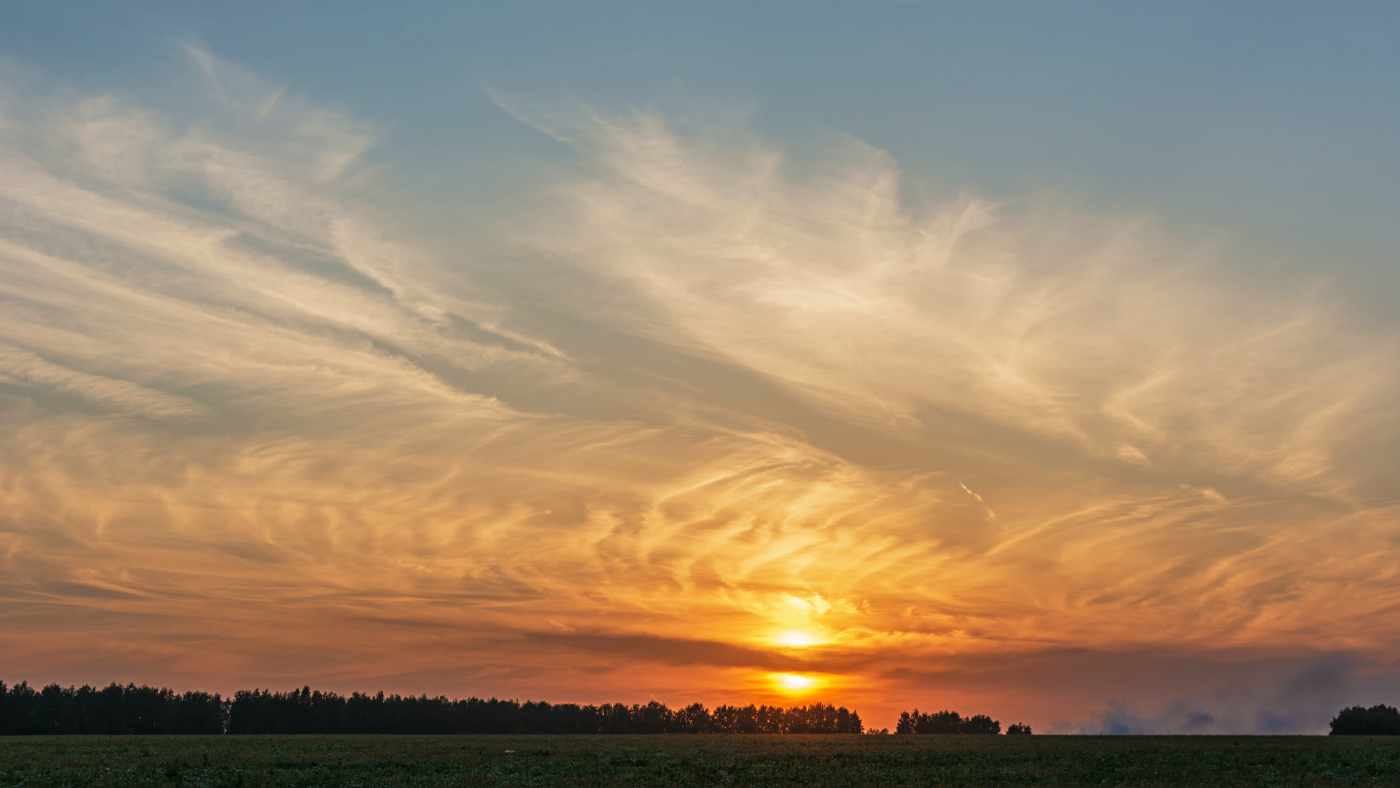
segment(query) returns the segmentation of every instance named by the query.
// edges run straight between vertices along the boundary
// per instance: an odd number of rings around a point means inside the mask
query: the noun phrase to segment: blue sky
[[[830,135],[851,135],[890,152],[922,187],[942,194],[968,190],[1006,200],[1048,191],[1097,209],[1150,214],[1187,235],[1231,242],[1237,260],[1331,278],[1356,299],[1381,309],[1398,295],[1393,253],[1399,245],[1396,136],[1400,128],[1400,54],[1392,44],[1400,13],[1392,4],[1015,2],[418,3],[410,11],[377,3],[9,3],[0,13],[0,49],[62,81],[94,90],[150,93],[167,80],[178,42],[198,41],[223,58],[255,66],[260,76],[388,129],[375,155],[416,178],[416,188],[472,199],[516,186],[531,162],[570,154],[522,127],[491,102],[490,92],[541,100],[576,99],[611,111],[635,107],[671,112],[751,112],[751,126],[794,146]]]

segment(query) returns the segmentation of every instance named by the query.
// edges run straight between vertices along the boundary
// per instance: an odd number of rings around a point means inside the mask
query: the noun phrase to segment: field
[[[124,737],[21,737],[0,739],[0,786],[474,786],[489,785],[638,786],[1101,785],[1290,786],[1400,784],[1400,738],[1252,737],[732,736],[702,735],[625,736],[310,736]]]

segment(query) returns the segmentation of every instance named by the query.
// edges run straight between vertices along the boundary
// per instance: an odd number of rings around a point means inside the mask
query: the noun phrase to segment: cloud
[[[862,423],[917,433],[928,408],[961,413],[1075,445],[1098,456],[1174,463],[1198,472],[1255,476],[1280,485],[1305,483],[1324,492],[1346,487],[1354,470],[1335,467],[1339,447],[1366,437],[1361,425],[1387,400],[1396,348],[1393,337],[1364,334],[1318,297],[1249,295],[1206,273],[1210,252],[1174,244],[1144,222],[1080,215],[1044,203],[1016,213],[973,197],[918,213],[907,209],[894,163],[882,152],[852,141],[827,165],[788,161],[775,146],[744,136],[681,137],[656,116],[582,117],[569,136],[603,173],[564,188],[563,207],[538,239],[540,247],[599,276],[600,284],[587,290],[590,313],[625,330],[753,369],[819,409]]]
[[[1210,733],[1217,720],[1209,713],[1179,701],[1173,703],[1155,717],[1145,718],[1131,714],[1120,702],[1110,702],[1110,706],[1098,715],[1099,729],[1095,732],[1107,735],[1180,734],[1197,734]]]
[[[975,198],[919,208],[889,156],[854,140],[805,160],[740,130],[681,134],[656,115],[560,114],[547,125],[577,148],[576,164],[513,225],[458,249],[378,208],[398,200],[367,160],[383,133],[192,48],[199,85],[179,118],[116,98],[10,94],[0,113],[0,479],[1,618],[19,665],[102,682],[113,665],[201,682],[386,682],[391,690],[572,697],[635,687],[680,701],[767,698],[764,671],[803,669],[848,677],[832,691],[880,710],[973,686],[989,704],[1013,691],[1086,721],[1114,684],[1099,654],[1178,654],[1210,666],[1243,648],[1297,662],[1344,650],[1358,673],[1384,673],[1397,600],[1392,466],[1372,460],[1393,444],[1394,332],[1356,327],[1323,295],[1257,293],[1212,272],[1212,254],[1168,239],[1148,221],[1077,214],[1045,204],[1017,208]],[[1100,723],[1216,730],[1245,712],[1193,700],[1136,718],[1131,681]],[[1277,725],[1311,726],[1338,692],[1309,695],[1302,677],[1252,708]],[[1074,695],[1007,677],[1068,661],[1101,666],[1074,679]],[[1185,670],[1172,673],[1171,689],[1197,680]]]
[[[751,667],[769,670],[802,670],[811,668],[809,663],[780,654],[721,642],[676,638],[667,638],[647,635],[575,634],[537,633],[530,636],[530,641],[547,647],[561,648],[596,654],[623,656],[633,660],[642,660],[676,666],[695,665]]]
[[[23,386],[34,386],[78,395],[96,404],[132,414],[156,417],[181,417],[201,414],[206,410],[193,400],[145,388],[129,382],[80,373],[49,362],[33,354],[19,349],[0,346],[0,381]]]
[[[1332,654],[1297,664],[1290,673],[1276,678],[1267,676],[1236,677],[1225,687],[1216,690],[1214,698],[1193,700],[1175,699],[1154,715],[1135,714],[1124,702],[1113,700],[1087,724],[1078,726],[1078,732],[1114,735],[1135,734],[1314,734],[1327,732],[1330,719],[1341,709],[1357,702],[1357,697],[1389,694],[1389,687],[1376,686],[1391,681],[1371,682],[1364,690],[1355,679],[1357,662],[1346,654]],[[1071,732],[1072,724],[1063,722],[1057,732]]]

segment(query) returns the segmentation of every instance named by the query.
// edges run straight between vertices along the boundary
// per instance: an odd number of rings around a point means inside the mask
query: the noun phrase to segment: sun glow
[[[816,688],[820,682],[814,677],[804,675],[788,673],[782,673],[771,676],[779,690],[788,693],[802,693]]]
[[[792,648],[805,648],[821,644],[825,641],[821,637],[806,632],[794,631],[789,631],[780,634],[772,639],[776,645]]]

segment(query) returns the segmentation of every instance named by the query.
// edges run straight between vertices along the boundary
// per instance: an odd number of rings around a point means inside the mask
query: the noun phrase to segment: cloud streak
[[[806,160],[740,131],[680,133],[654,115],[563,114],[539,123],[576,147],[577,165],[500,237],[448,251],[432,236],[406,237],[366,156],[379,133],[196,49],[189,53],[203,81],[186,122],[109,97],[10,96],[0,116],[0,480],[1,626],[15,646],[17,678],[107,681],[112,668],[199,684],[320,680],[336,687],[604,700],[624,688],[679,702],[776,699],[767,671],[819,673],[828,691],[879,716],[905,702],[1033,707],[1043,728],[1067,704],[1078,719],[1142,727],[1156,719],[1104,701],[1168,708],[1156,726],[1219,725],[1267,711],[1301,729],[1319,723],[1258,693],[1227,708],[1180,699],[1190,671],[1137,698],[1088,675],[1070,695],[1010,677],[1060,669],[1065,654],[1131,654],[1141,665],[1233,666],[1242,650],[1296,666],[1338,651],[1367,676],[1388,672],[1396,603],[1393,466],[1373,461],[1394,444],[1395,331],[1355,326],[1321,295],[1260,293],[1213,272],[1212,253],[1174,242],[1144,220],[1082,215],[1046,203],[1020,209],[973,198],[920,208],[888,155],[852,140]]]
[[[882,152],[853,141],[813,172],[756,138],[688,139],[669,131],[662,119],[646,115],[619,119],[588,117],[578,121],[579,148],[604,169],[601,176],[564,187],[571,232],[546,235],[540,245],[635,295],[604,313],[611,323],[756,370],[817,407],[855,421],[917,432],[926,408],[972,415],[1024,432],[1068,442],[1097,456],[1262,479],[1280,485],[1310,484],[1323,493],[1345,490],[1355,469],[1337,469],[1337,455],[1389,401],[1395,339],[1350,328],[1335,309],[1316,298],[1251,295],[1208,273],[1209,254],[1170,243],[1143,221],[1084,216],[1043,203],[1015,215],[974,197],[919,213],[906,209],[895,164]]]

